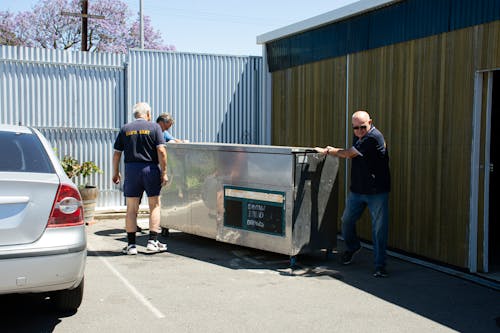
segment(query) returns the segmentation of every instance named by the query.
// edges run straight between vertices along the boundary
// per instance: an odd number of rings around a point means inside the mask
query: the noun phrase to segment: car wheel
[[[54,303],[56,307],[60,310],[65,311],[76,311],[82,302],[84,286],[84,279],[82,278],[81,282],[76,288],[72,289],[63,290],[56,292],[53,296]]]

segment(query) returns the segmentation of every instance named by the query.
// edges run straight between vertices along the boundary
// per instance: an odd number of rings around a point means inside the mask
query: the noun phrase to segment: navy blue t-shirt
[[[385,141],[382,133],[372,126],[366,135],[360,139],[354,135],[353,142],[353,146],[360,154],[352,159],[351,170],[351,191],[360,194],[372,194],[385,193],[390,191],[390,183],[389,156]]]
[[[124,152],[124,159],[125,163],[137,162],[141,162],[158,164],[157,146],[165,144],[165,142],[161,128],[157,123],[150,122],[144,119],[140,118],[127,124],[122,127],[115,141],[114,146],[115,150]]]

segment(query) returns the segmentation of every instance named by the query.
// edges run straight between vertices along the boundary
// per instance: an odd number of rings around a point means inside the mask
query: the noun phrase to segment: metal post
[[[82,8],[81,10],[82,18],[81,30],[82,29],[81,35],[82,37],[81,46],[81,50],[83,51],[87,51],[87,42],[88,36],[87,38],[88,28],[88,21],[87,17],[88,13],[88,1],[86,0],[81,0],[81,4]]]
[[[478,219],[479,206],[478,208],[479,197],[480,161],[481,126],[482,103],[483,89],[482,83],[483,74],[476,71],[474,81],[474,99],[472,125],[472,138],[471,161],[470,190],[469,213],[469,227],[468,266],[470,273],[476,273],[477,271]]]
[[[97,19],[105,19],[105,17],[101,15],[88,15],[88,0],[80,0],[81,8],[81,13],[76,13],[61,11],[60,15],[79,17],[82,19],[81,26],[81,51],[88,51],[88,18]]]
[[[349,81],[350,59],[350,54],[346,54],[346,85],[345,89],[346,93],[345,108],[345,146],[347,150],[350,144],[349,129],[351,125],[351,120],[349,112]],[[349,163],[347,158],[344,162],[345,167],[344,174],[344,189],[345,199],[346,201],[349,193]]]
[[[144,28],[143,11],[143,2],[144,1],[140,0],[140,49],[144,49]]]

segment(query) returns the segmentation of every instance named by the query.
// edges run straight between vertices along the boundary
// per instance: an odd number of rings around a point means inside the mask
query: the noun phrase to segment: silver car
[[[84,272],[86,261],[86,234],[81,197],[77,188],[66,175],[58,159],[48,141],[36,129],[20,126],[0,125],[0,294],[25,293],[42,293],[49,296],[58,308],[65,310],[76,310],[81,304],[84,286]]]

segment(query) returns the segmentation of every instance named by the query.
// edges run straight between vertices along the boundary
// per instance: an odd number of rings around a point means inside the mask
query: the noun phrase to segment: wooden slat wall
[[[476,48],[478,51],[475,65],[477,69],[495,69],[500,70],[500,21],[496,21],[491,23],[474,27],[476,35]]]
[[[349,55],[349,114],[362,108],[370,113],[375,125],[385,136],[389,149],[393,185],[390,200],[391,213],[389,247],[461,267],[468,267],[468,245],[470,178],[474,76],[476,70],[500,67],[500,26],[498,21],[492,23]],[[333,145],[345,147],[346,56],[273,73],[273,144],[297,146]],[[366,213],[359,225],[359,234],[366,239],[371,239],[369,218]],[[339,193],[340,215],[344,206],[343,181]],[[339,169],[339,179],[343,177],[344,171]],[[353,132],[348,128],[350,138]]]
[[[344,138],[345,108],[345,66],[345,58],[339,58],[332,60],[328,60],[273,73],[273,114],[272,119],[273,125],[272,138],[273,144],[292,146],[310,146],[330,144],[335,139]]]
[[[454,48],[472,50],[472,38],[466,34],[455,33],[454,37],[441,35],[353,55],[350,103],[354,109],[365,108],[371,113],[375,123],[385,135],[390,148],[393,183],[391,198],[391,220],[389,246],[437,260],[445,259],[448,263],[463,267],[467,264],[467,234],[469,203],[471,124],[471,112],[473,104],[473,71],[471,54],[465,52],[452,55]],[[365,223],[360,233],[366,238],[370,239],[369,223]]]
[[[346,65],[345,56],[273,73],[273,82],[272,145],[312,147],[331,145],[335,144],[345,146],[346,81]],[[344,207],[345,163],[340,163],[338,172],[339,200],[339,206]],[[343,213],[339,208],[339,214]]]

